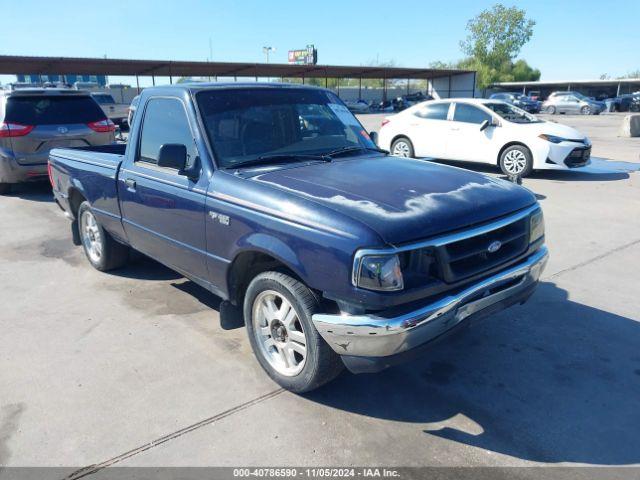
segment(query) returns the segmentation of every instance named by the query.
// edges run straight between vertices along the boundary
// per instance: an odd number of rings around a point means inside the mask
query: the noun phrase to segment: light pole
[[[266,62],[268,65],[269,61],[269,56],[270,52],[275,52],[276,50],[276,48],[271,46],[264,46],[263,45],[262,50],[266,58]]]

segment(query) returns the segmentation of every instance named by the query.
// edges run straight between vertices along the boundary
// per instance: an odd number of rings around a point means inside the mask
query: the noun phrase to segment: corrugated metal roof
[[[86,75],[161,76],[184,77],[204,76],[239,77],[273,77],[344,78],[428,79],[474,72],[469,70],[456,70],[421,68],[409,68],[374,66],[299,65],[281,64],[185,61],[113,59],[97,58],[50,57],[14,56],[0,56],[0,74],[73,74]]]

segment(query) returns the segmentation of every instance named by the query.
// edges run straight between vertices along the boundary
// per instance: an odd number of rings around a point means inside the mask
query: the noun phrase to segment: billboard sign
[[[309,65],[313,65],[317,63],[317,51],[312,44],[308,45],[306,49],[298,50],[289,50],[288,55],[288,64]]]

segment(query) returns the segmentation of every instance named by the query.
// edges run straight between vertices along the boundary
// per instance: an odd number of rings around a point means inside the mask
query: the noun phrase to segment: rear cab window
[[[91,123],[105,119],[105,114],[95,101],[90,96],[56,96],[36,95],[32,96],[22,95],[18,95],[7,98],[5,122],[27,125],[85,124]]]

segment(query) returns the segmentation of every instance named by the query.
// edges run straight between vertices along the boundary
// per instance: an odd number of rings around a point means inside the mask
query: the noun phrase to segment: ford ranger
[[[345,365],[352,372],[374,372],[416,355],[431,341],[466,321],[528,300],[547,261],[542,211],[531,193],[520,186],[477,173],[420,160],[395,157],[376,147],[374,134],[368,134],[344,104],[332,91],[305,86],[236,83],[181,85],[144,89],[127,145],[51,150],[49,170],[56,200],[71,220],[74,242],[82,245],[89,262],[100,271],[124,266],[132,248],[173,269],[242,310],[250,343],[261,366],[279,385],[296,392],[309,391],[333,379]]]

